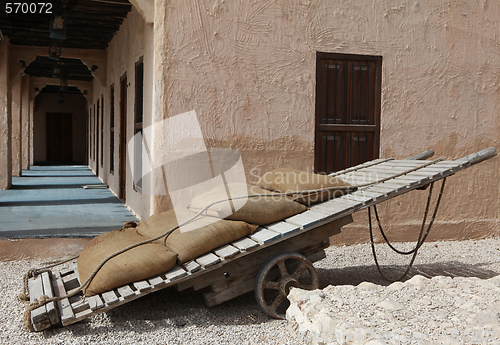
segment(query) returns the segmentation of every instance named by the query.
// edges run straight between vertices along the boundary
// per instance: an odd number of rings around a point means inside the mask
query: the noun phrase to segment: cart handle
[[[497,151],[495,147],[491,147],[475,153],[474,153],[460,159],[454,161],[456,162],[467,163],[467,161],[471,165],[473,165],[493,157],[497,155]]]
[[[416,155],[406,158],[404,159],[407,160],[424,160],[433,156],[435,152],[431,149],[426,150]]]

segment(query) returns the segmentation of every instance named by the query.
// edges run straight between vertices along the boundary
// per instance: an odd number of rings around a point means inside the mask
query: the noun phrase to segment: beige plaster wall
[[[0,43],[0,189],[9,189],[12,183],[12,164],[11,159],[12,155],[11,146],[11,127],[12,123],[11,112],[11,95],[9,77],[9,51],[10,45],[8,39],[3,39]]]
[[[57,100],[57,94],[52,94],[40,93],[34,100],[33,138],[34,162],[41,162],[46,161],[46,112],[57,113],[72,113],[72,118],[73,136],[72,140],[73,150],[73,162],[85,163],[85,154],[86,150],[85,146],[86,138],[85,130],[86,122],[85,110],[86,106],[86,99],[81,95],[64,95],[64,103],[60,104]]]
[[[22,93],[21,97],[22,103],[22,120],[21,124],[22,138],[22,142],[21,146],[22,150],[22,169],[29,169],[30,165],[30,156],[29,152],[30,148],[30,120],[31,122],[30,115],[30,92],[29,88],[30,84],[30,76],[24,76],[23,78]]]
[[[191,110],[196,110],[208,145],[236,148],[242,153],[249,180],[254,181],[251,171],[258,175],[277,167],[312,168],[314,159],[315,64],[317,51],[374,55],[383,56],[381,148],[381,157],[405,157],[430,148],[436,150],[436,156],[451,159],[491,146],[498,146],[500,134],[499,108],[500,104],[500,3],[493,1],[430,1],[354,0],[350,1],[304,0],[263,1],[173,0],[168,3],[163,25],[165,37],[162,59],[157,61],[165,67],[163,116],[167,117]],[[499,235],[500,189],[498,182],[499,161],[498,157],[450,178],[433,238],[474,238]],[[391,226],[390,230],[399,240],[409,239],[408,231],[415,233],[425,198],[422,191],[380,205],[381,218]],[[367,240],[366,220],[361,214],[355,224],[346,229],[343,240],[349,243]]]
[[[22,140],[22,98],[23,78],[19,73],[13,80],[11,85],[12,101],[11,105],[12,117],[12,125],[11,129],[12,143],[12,176],[22,176],[22,146],[21,148]]]
[[[144,87],[144,127],[151,124],[153,84],[152,79],[153,62],[152,58],[153,52],[152,48],[153,42],[152,25],[146,25],[140,14],[133,8],[114,37],[109,44],[106,54],[105,64],[106,74],[100,79],[95,78],[93,82],[92,95],[89,101],[89,107],[94,105],[103,96],[104,102],[104,167],[99,169],[99,177],[110,186],[111,191],[118,195],[119,185],[119,172],[120,114],[120,79],[126,73],[128,85],[127,90],[127,126],[126,133],[128,142],[134,136],[135,84],[135,64],[142,55],[144,59],[145,74]],[[141,194],[133,188],[131,167],[127,158],[127,171],[126,204],[140,217],[150,217],[150,196]],[[114,159],[114,172],[111,174],[109,161],[110,157],[110,87],[114,83],[114,109],[115,137],[114,146],[115,150]],[[91,168],[95,171],[95,163],[90,157],[89,161]]]

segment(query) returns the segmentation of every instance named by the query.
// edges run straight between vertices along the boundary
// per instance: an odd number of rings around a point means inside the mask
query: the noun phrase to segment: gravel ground
[[[273,320],[263,315],[255,302],[252,292],[212,308],[205,307],[202,294],[192,291],[162,290],[104,313],[70,326],[37,333],[31,333],[23,329],[21,323],[24,305],[16,299],[22,288],[22,276],[29,268],[40,266],[40,261],[21,261],[17,262],[0,262],[1,287],[3,292],[0,298],[0,308],[4,311],[0,316],[0,344],[25,344],[169,344],[304,344],[299,340],[294,338],[287,329],[287,321]],[[421,249],[409,277],[419,274],[427,277],[442,276],[477,277],[486,279],[500,274],[500,238],[474,241],[426,243]],[[381,278],[374,264],[370,244],[327,248],[327,257],[316,264],[322,288],[331,285],[356,285],[364,281],[385,285],[390,284]],[[377,245],[383,271],[389,275],[395,276],[404,270],[409,258],[393,255],[381,245]],[[410,248],[412,244],[397,244],[402,248]]]

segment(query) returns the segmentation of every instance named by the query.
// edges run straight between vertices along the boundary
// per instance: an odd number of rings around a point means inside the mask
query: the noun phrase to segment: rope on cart
[[[373,206],[379,229],[384,239],[392,250],[401,255],[409,255],[413,254],[412,258],[405,271],[400,277],[394,280],[387,278],[382,271],[378,261],[374,243],[371,212],[371,207],[368,208],[369,223],[371,247],[377,269],[381,276],[387,281],[392,282],[401,280],[407,276],[413,265],[418,251],[425,241],[430,232],[436,216],[444,190],[446,180],[446,176],[443,180],[438,198],[436,202],[435,208],[427,228],[424,235],[425,225],[429,210],[434,182],[432,182],[428,197],[423,219],[419,235],[416,246],[411,251],[402,251],[397,249],[391,244],[382,228],[375,204],[374,206]]]
[[[35,277],[40,274],[46,272],[51,272],[50,269],[51,268],[65,263],[76,259],[80,256],[79,255],[62,261],[58,261],[39,269],[33,268],[27,271],[28,272],[24,275],[23,282],[23,293],[19,294],[19,300],[26,302],[30,300],[29,292],[28,283],[29,278]]]

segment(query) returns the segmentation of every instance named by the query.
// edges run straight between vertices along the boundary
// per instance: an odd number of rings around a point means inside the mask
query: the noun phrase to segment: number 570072
[[[52,3],[25,3],[18,2],[14,3],[6,3],[5,10],[7,14],[51,14],[52,12]]]

